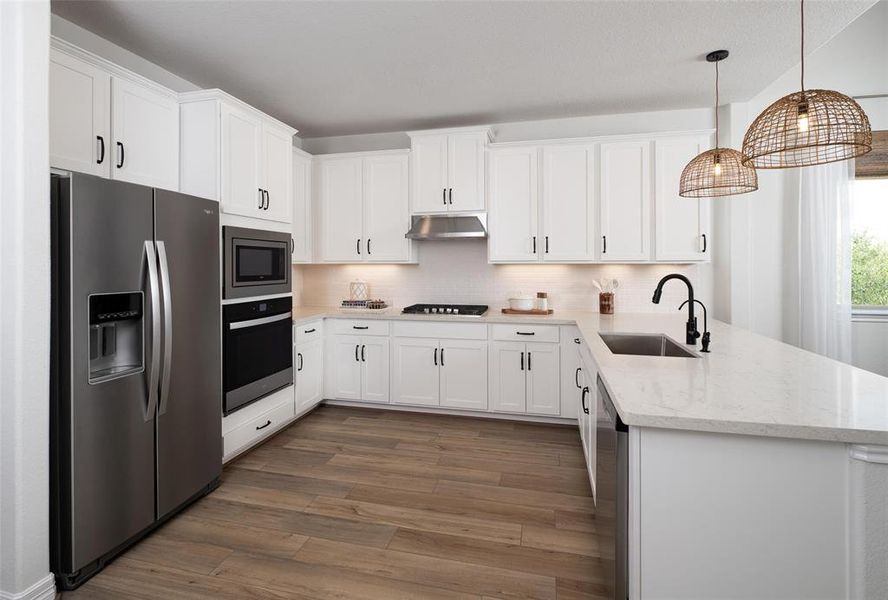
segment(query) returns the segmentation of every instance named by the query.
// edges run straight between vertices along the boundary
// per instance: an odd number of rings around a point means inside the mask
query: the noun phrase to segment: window
[[[852,213],[852,302],[856,312],[888,312],[888,178],[856,179],[854,186]]]

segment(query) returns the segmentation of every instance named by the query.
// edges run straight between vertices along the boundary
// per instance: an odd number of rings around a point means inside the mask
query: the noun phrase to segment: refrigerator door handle
[[[144,247],[147,266],[149,288],[151,299],[151,355],[148,367],[148,401],[143,421],[147,422],[153,419],[157,404],[157,400],[159,377],[159,367],[161,347],[160,296],[157,268],[157,258],[153,240],[145,240]]]
[[[166,413],[169,398],[170,376],[172,357],[172,306],[169,267],[164,241],[157,241],[156,245],[159,258],[163,303],[163,364],[160,390],[158,415]]]

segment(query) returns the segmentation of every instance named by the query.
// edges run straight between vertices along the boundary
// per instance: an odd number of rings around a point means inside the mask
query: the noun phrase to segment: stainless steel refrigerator
[[[51,174],[53,249],[51,423],[51,498],[52,566],[60,589],[72,589],[97,572],[112,558],[184,506],[218,486],[222,455],[221,414],[220,237],[218,203],[201,198],[77,173]]]

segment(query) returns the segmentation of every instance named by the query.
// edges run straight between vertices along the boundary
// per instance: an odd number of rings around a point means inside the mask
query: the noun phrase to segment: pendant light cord
[[[801,91],[803,94],[805,90],[804,83],[804,70],[805,60],[804,43],[805,39],[804,32],[805,34],[804,15],[804,0],[800,0],[801,26],[801,65],[800,69],[801,85]]]
[[[719,107],[719,62],[721,61],[716,61],[715,64],[716,75],[715,84],[715,114],[716,136],[715,145],[717,149],[719,146],[719,113],[718,115]]]

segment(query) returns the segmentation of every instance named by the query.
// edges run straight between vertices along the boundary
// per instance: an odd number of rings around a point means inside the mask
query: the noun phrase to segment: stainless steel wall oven
[[[227,415],[257,400],[293,383],[292,344],[292,301],[289,297],[229,304],[223,307],[223,387],[224,391],[223,412]]]

